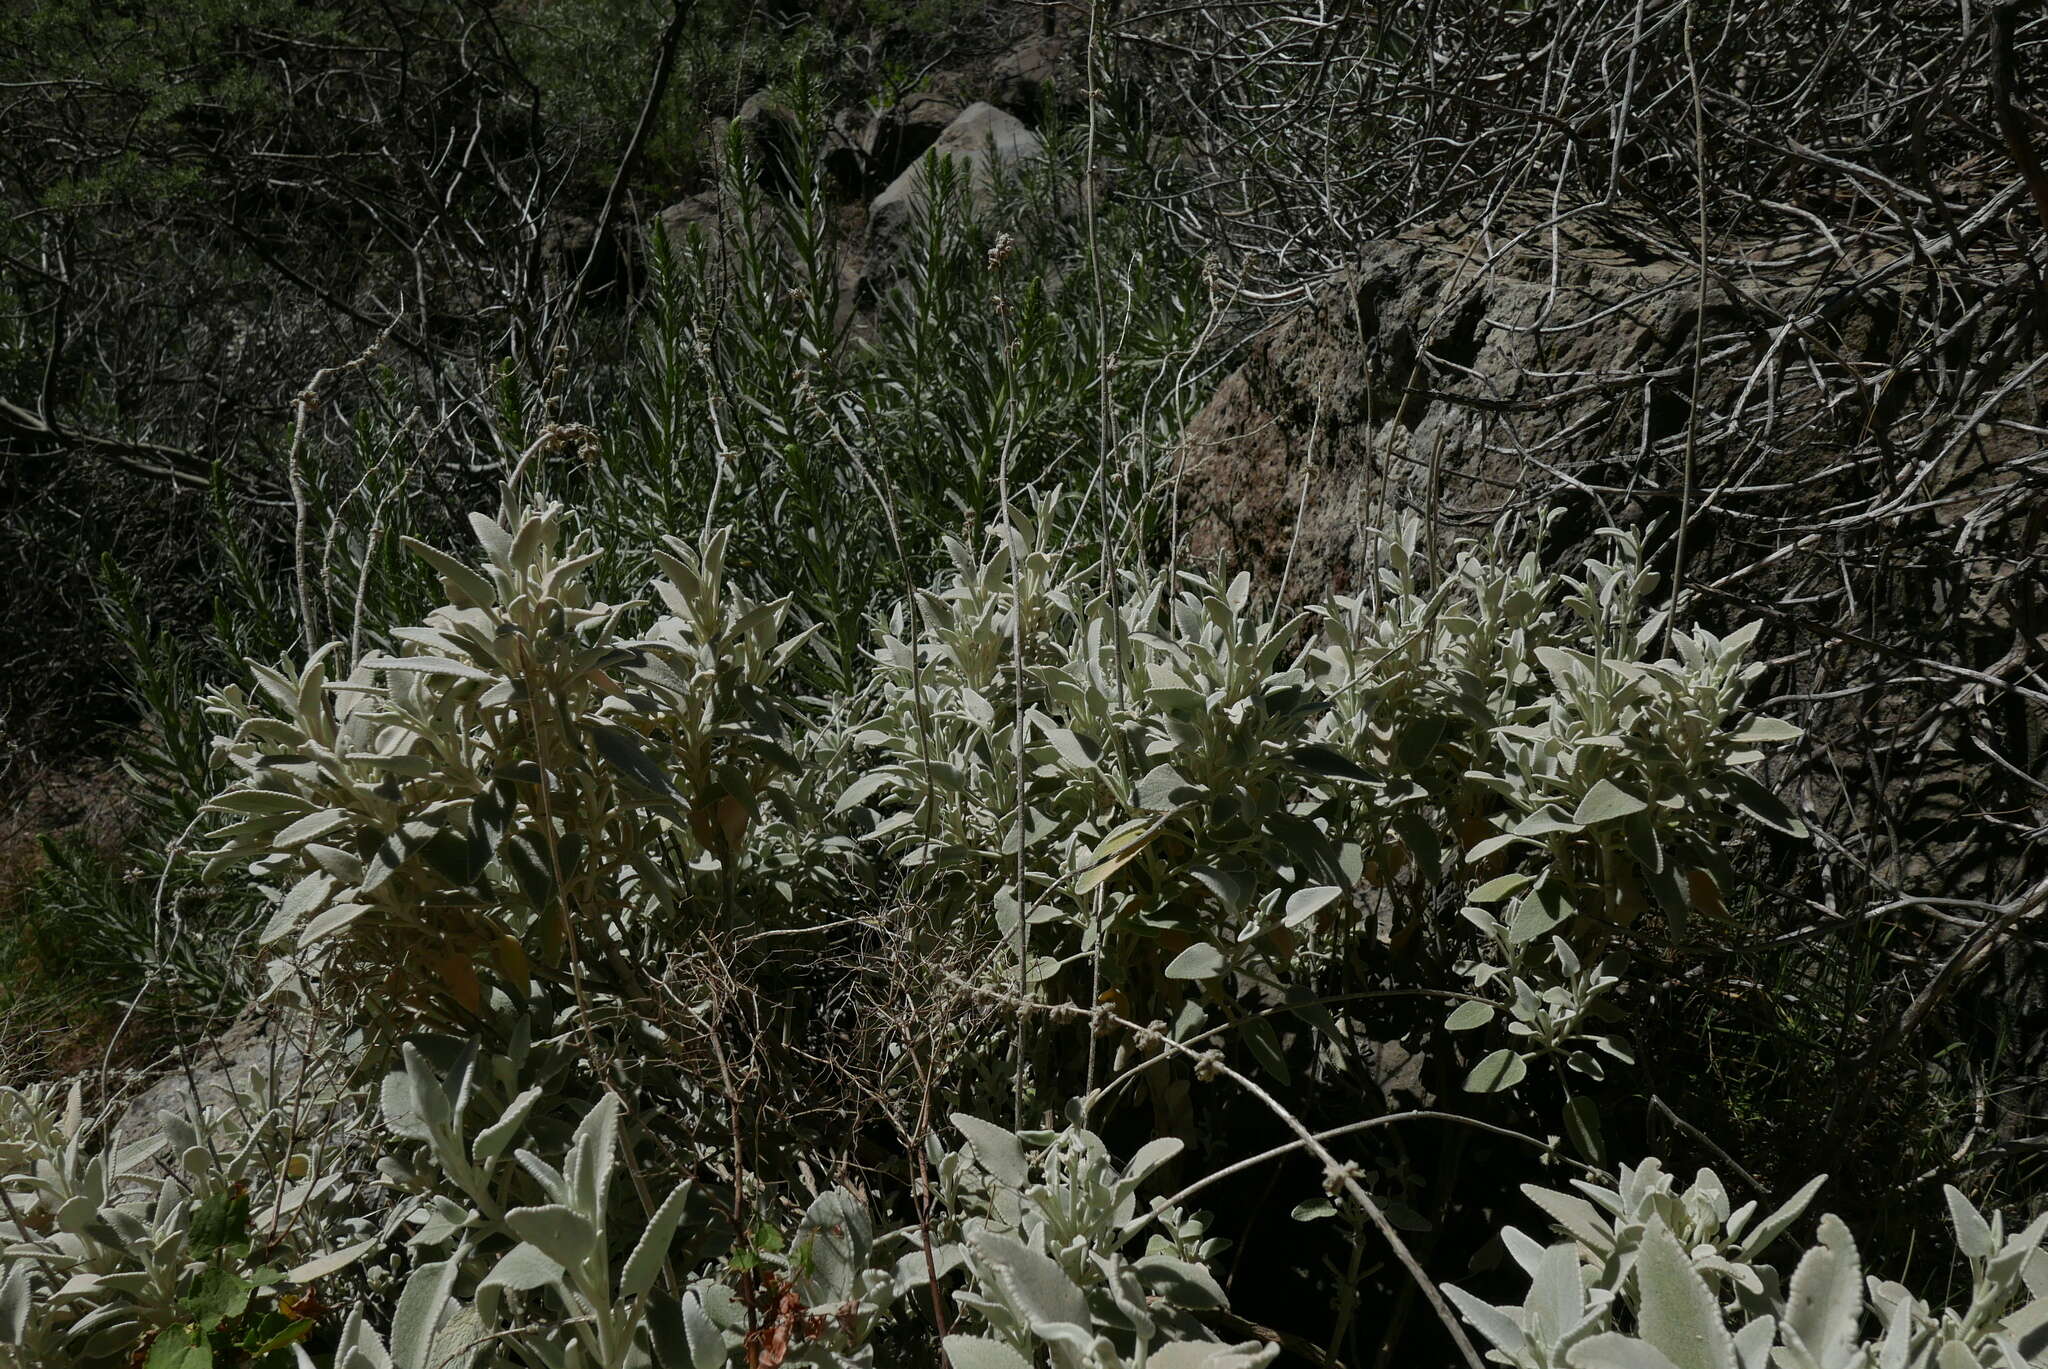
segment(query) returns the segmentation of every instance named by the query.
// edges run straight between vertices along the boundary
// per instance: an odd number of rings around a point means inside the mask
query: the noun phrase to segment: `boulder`
[[[666,245],[672,263],[681,263],[693,243],[700,245],[714,265],[722,259],[724,244],[724,217],[720,191],[706,190],[659,211],[653,230]]]
[[[995,60],[989,72],[989,100],[1036,127],[1049,105],[1068,113],[1085,107],[1084,48],[1065,35],[1040,35],[1027,39]]]
[[[820,161],[827,189],[839,200],[865,200],[879,181],[871,166],[870,150],[874,136],[875,118],[863,110],[847,109],[836,114],[826,130]]]
[[[877,185],[886,186],[925,154],[963,110],[962,104],[942,95],[925,93],[912,95],[877,114],[865,133],[865,151],[869,173]]]
[[[595,222],[582,216],[563,214],[551,219],[541,236],[542,258],[551,277],[564,282],[575,280],[589,263],[590,273],[585,282],[586,300],[595,303],[622,303],[636,289],[642,262],[630,233],[622,233],[615,227],[600,244]]]
[[[187,1116],[197,1108],[219,1110],[233,1105],[238,1091],[249,1087],[252,1073],[272,1080],[281,1095],[290,1096],[304,1089],[306,1098],[336,1083],[335,1075],[346,1071],[346,1056],[333,1050],[329,1030],[292,1011],[252,1006],[222,1033],[181,1050],[180,1057],[142,1084],[117,1113],[110,1134],[128,1143],[159,1130],[162,1115]]]
[[[938,158],[951,163],[974,213],[987,211],[999,181],[1045,159],[1044,141],[1015,117],[983,101],[969,106],[950,122],[927,153],[897,176],[870,205],[867,256],[871,276],[886,278],[892,262],[898,260],[930,198],[928,174]]]
[[[746,151],[758,182],[763,188],[777,194],[789,194],[795,189],[795,168],[800,162],[801,128],[795,113],[789,104],[770,92],[764,91],[748,96],[732,122],[740,131]]]

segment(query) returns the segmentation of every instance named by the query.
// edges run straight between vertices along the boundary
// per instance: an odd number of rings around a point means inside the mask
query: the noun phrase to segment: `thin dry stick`
[[[1992,99],[1996,119],[2009,153],[2025,181],[2032,196],[2044,233],[2048,233],[2048,176],[2032,144],[2025,118],[2015,104],[2019,81],[2013,47],[2013,31],[2021,12],[2028,7],[2032,0],[2009,0],[1994,7],[1991,14],[1992,54]]]
[[[608,243],[627,181],[652,130],[672,73],[680,38],[693,5],[692,0],[675,0],[668,24],[658,41],[655,64],[637,123],[622,154],[601,210],[588,254],[574,282],[557,324],[557,336],[571,324],[582,302],[595,266]]]
[[[1113,1023],[1140,1040],[1186,1058],[1196,1066],[1198,1077],[1209,1075],[1227,1078],[1251,1095],[1297,1137],[1298,1143],[1324,1165],[1326,1188],[1341,1189],[1364,1212],[1434,1310],[1469,1369],[1484,1369],[1484,1363],[1437,1287],[1375,1201],[1357,1181],[1356,1166],[1340,1162],[1302,1122],[1263,1087],[1224,1061],[1218,1051],[1199,1051],[1112,1012],[1099,1004],[1090,1009],[1060,1003],[1038,1003],[964,980],[946,971],[941,972],[966,992],[1007,1002],[1023,1017],[1037,1011]]]
[[[1017,991],[1020,998],[1029,997],[1029,903],[1026,884],[1027,818],[1024,730],[1026,726],[1024,699],[1025,652],[1023,619],[1025,610],[1024,578],[1019,533],[1015,525],[1009,491],[1010,442],[1006,439],[1000,452],[998,482],[1011,580],[1013,672],[1012,756],[1016,788],[1016,848],[1014,904],[1017,918]],[[1020,1015],[1015,1043],[1013,1121],[1020,1130],[1023,1125],[1025,1078],[1028,1038],[1027,1017]]]
[[[1695,158],[1698,169],[1697,231],[1699,267],[1696,298],[1691,385],[1683,463],[1680,513],[1675,534],[1672,579],[1664,625],[1664,651],[1668,655],[1685,583],[1687,540],[1693,509],[1709,271],[1704,107],[1693,50],[1693,11],[1688,4],[1683,29],[1683,42],[1692,98]]]
[[[387,326],[360,355],[346,363],[318,370],[296,398],[294,430],[287,456],[287,476],[294,512],[294,569],[295,591],[303,649],[310,652],[320,640],[313,596],[309,549],[312,536],[310,498],[304,475],[303,461],[311,412],[319,406],[322,390],[331,378],[363,368],[377,356],[392,330]]]

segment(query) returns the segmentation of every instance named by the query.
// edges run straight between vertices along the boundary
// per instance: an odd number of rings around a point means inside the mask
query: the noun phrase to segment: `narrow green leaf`
[[[1074,882],[1075,894],[1081,897],[1089,894],[1132,860],[1160,833],[1148,820],[1133,820],[1123,824],[1105,836],[1092,853],[1087,866]]]
[[[1567,1136],[1582,1156],[1595,1165],[1603,1165],[1606,1161],[1605,1141],[1598,1108],[1593,1099],[1585,1095],[1577,1095],[1569,1100],[1564,1109],[1563,1120]]]
[[[210,1332],[227,1320],[239,1317],[248,1306],[254,1286],[234,1271],[219,1265],[211,1265],[201,1270],[188,1293],[178,1301],[200,1330]]]
[[[635,1297],[645,1293],[651,1288],[667,1256],[677,1225],[686,1209],[692,1190],[691,1184],[683,1183],[674,1188],[649,1220],[647,1227],[628,1259],[621,1273],[619,1290],[621,1297]]]
[[[1261,1017],[1246,1018],[1242,1025],[1242,1039],[1263,1071],[1284,1087],[1292,1084],[1291,1072],[1277,1034],[1269,1021]]]
[[[247,1253],[249,1237],[250,1199],[246,1193],[217,1193],[200,1202],[193,1214],[188,1232],[188,1241],[193,1254],[204,1261],[222,1252]]]
[[[205,1341],[200,1339],[195,1329],[187,1326],[171,1326],[159,1334],[144,1365],[144,1369],[212,1369],[213,1359],[210,1347]]]

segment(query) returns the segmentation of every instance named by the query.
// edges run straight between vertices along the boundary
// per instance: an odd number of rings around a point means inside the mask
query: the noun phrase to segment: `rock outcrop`
[[[1293,554],[1292,600],[1355,588],[1372,527],[1396,507],[1433,515],[1444,535],[1482,530],[1503,512],[1562,504],[1570,512],[1563,552],[1598,525],[1675,527],[1692,458],[1689,580],[1716,580],[1818,531],[1831,546],[1862,528],[1972,524],[1966,542],[2015,536],[2017,504],[2000,504],[1999,470],[2038,453],[2048,376],[2037,374],[1980,414],[1997,387],[1988,373],[1968,403],[1947,392],[1966,378],[1949,364],[1974,355],[1980,372],[2000,363],[1992,340],[2011,329],[2016,303],[1985,311],[1941,343],[1912,323],[1925,304],[1901,263],[1816,256],[1803,242],[1739,255],[1723,246],[1703,296],[1692,263],[1663,252],[1649,217],[1603,209],[1546,221],[1445,222],[1368,246],[1354,270],[1262,334],[1185,434],[1180,520],[1195,556],[1278,571]],[[1783,553],[1744,590],[1798,578]]]
[[[1778,664],[1764,691],[1785,694],[1816,742],[1778,783],[1824,829],[1857,835],[1852,878],[1999,902],[2045,872],[2005,828],[2048,825],[2048,793],[2024,778],[2048,771],[2048,720],[2038,662],[2048,659],[2048,597],[2039,590],[2039,560],[2048,538],[2048,366],[2031,338],[2031,288],[1987,255],[1925,273],[1916,257],[1837,252],[1826,241],[1716,242],[1707,285],[1653,214],[1605,210],[1442,223],[1370,245],[1352,271],[1265,331],[1187,431],[1179,465],[1178,525],[1193,560],[1255,570],[1295,603],[1361,590],[1374,555],[1372,530],[1399,509],[1424,517],[1442,541],[1484,531],[1502,515],[1562,509],[1547,554],[1569,566],[1604,526],[1640,529],[1668,586],[1684,514],[1684,619],[1721,630],[1763,619],[1762,654]],[[2048,1015],[2040,984],[2014,993]],[[2011,966],[2016,985],[2038,972]]]

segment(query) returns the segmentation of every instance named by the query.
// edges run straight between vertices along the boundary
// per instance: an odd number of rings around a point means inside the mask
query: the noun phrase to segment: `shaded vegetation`
[[[1811,29],[1811,16],[1707,5],[1010,7],[957,1],[353,5],[187,0],[167,8],[39,6],[0,18],[0,660],[0,1365],[1034,1366],[1516,1365],[2038,1365],[2048,1292],[2040,1207],[2043,645],[2034,600],[2042,506],[2037,101],[2014,77],[2048,42],[2038,6]],[[1570,352],[1569,398],[1617,396],[1590,419],[1495,366],[1483,296],[1394,321],[1332,272],[1452,214],[1482,283],[1516,269],[1469,246],[1596,217],[1684,308],[1680,364]],[[867,204],[903,171],[914,95],[952,116],[997,93],[1016,161],[927,163],[907,229],[885,235]],[[1281,491],[1238,543],[1202,541],[1184,491],[1214,448]],[[1303,533],[1322,473],[1363,470],[1341,575]],[[185,1116],[120,1116],[125,1061],[172,1053]],[[1268,324],[1303,299],[1354,317],[1291,353]],[[236,1014],[266,1042],[257,1075],[207,1064]],[[1219,392],[1267,433],[1216,440]],[[1545,307],[1534,332],[1598,333]]]

